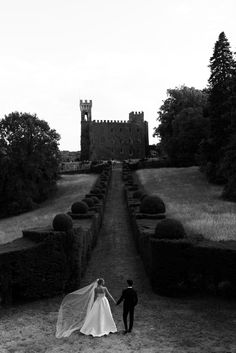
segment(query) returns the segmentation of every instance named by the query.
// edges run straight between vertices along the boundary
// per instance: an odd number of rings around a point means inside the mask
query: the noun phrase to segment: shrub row
[[[169,168],[188,167],[193,165],[188,163],[190,162],[182,161],[176,161],[174,162],[169,160],[165,158],[142,158],[144,159],[137,160],[133,160],[125,161],[125,164],[129,166],[131,170],[135,170],[149,168],[147,169],[156,168]]]
[[[144,266],[151,282],[152,287],[155,292],[162,295],[172,296],[187,295],[197,293],[216,295],[220,295],[230,297],[236,297],[236,242],[230,241],[226,241],[216,242],[204,240],[204,238],[194,239],[187,236],[181,223],[168,217],[165,213],[164,207],[159,209],[159,213],[150,213],[151,209],[150,198],[140,184],[137,191],[133,192],[130,188],[132,183],[138,185],[138,181],[127,163],[123,168],[123,177],[125,184],[125,194],[135,242],[138,250],[143,260]],[[157,211],[156,206],[151,206]],[[158,203],[158,207],[163,203]]]
[[[112,170],[108,164],[98,177],[91,191],[101,185],[101,193],[96,195],[102,198],[96,198],[92,192],[86,195],[83,200],[78,200],[77,205],[72,205],[71,209],[68,213],[56,215],[52,222],[52,225],[46,227],[23,230],[23,237],[9,243],[0,246],[0,297],[3,305],[9,304],[23,300],[51,297],[62,293],[66,293],[77,289],[80,284],[81,277],[84,275],[92,250],[96,244],[97,238],[102,222],[106,197]],[[85,205],[85,208],[75,208],[79,204]]]

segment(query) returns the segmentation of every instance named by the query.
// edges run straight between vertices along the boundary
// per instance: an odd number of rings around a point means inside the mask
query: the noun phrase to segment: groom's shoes
[[[126,331],[125,329],[123,332],[124,335],[128,333],[127,329]]]

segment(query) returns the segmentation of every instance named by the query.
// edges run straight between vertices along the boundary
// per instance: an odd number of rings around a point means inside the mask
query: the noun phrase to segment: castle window
[[[113,132],[113,128],[111,128],[111,132]]]
[[[131,126],[129,129],[129,132],[131,132]]]
[[[120,133],[122,130],[122,128],[120,128]]]
[[[137,132],[139,132],[139,128],[137,128]]]
[[[121,153],[123,153],[123,149],[121,147],[120,152]]]
[[[129,155],[133,155],[133,152],[130,148],[129,153]]]

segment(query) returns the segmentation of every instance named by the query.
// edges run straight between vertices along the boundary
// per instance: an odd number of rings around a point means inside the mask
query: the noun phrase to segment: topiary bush
[[[98,204],[100,202],[98,198],[95,196],[92,197],[92,198],[94,202],[94,204]]]
[[[89,206],[87,207],[93,207],[95,203],[93,199],[91,198],[85,197],[87,198],[85,198],[81,201],[85,203]]]
[[[71,209],[72,213],[79,214],[83,214],[87,213],[89,208],[87,204],[88,203],[86,203],[82,201],[78,201],[80,202],[76,202],[72,204]]]
[[[144,194],[145,193],[141,190],[136,190],[133,194],[133,198],[138,199],[140,199]]]
[[[145,192],[140,198],[141,201],[146,197],[148,196]]]
[[[181,222],[177,220],[169,218],[166,218],[157,223],[155,230],[155,238],[162,239],[182,239],[186,237],[185,229],[184,228]]]
[[[95,188],[91,191],[93,194],[98,194],[102,193],[102,190],[100,188],[97,187]]]
[[[53,225],[53,229],[56,231],[67,231],[72,229],[73,228],[73,224],[72,219],[69,215],[61,213],[62,214],[58,214],[54,217],[52,225]]]
[[[146,196],[141,200],[140,211],[140,212],[144,213],[151,214],[165,213],[165,205],[163,201],[160,197],[156,196]]]

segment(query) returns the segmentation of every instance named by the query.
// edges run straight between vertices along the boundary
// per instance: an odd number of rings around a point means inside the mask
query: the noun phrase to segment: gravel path
[[[133,241],[123,194],[120,169],[114,169],[112,183],[108,196],[104,220],[97,246],[94,250],[85,276],[82,285],[86,285],[99,277],[104,277],[107,286],[114,297],[118,299],[122,290],[126,285],[126,278],[132,278],[139,295],[139,303],[136,307],[134,329],[131,334],[123,335],[122,305],[117,307],[111,302],[111,307],[118,329],[118,333],[99,338],[88,337],[76,332],[66,339],[55,339],[55,327],[57,312],[61,298],[50,299],[7,309],[1,310],[0,331],[0,353],[75,353],[79,352],[94,353],[118,352],[127,353],[131,352],[156,353],[236,353],[236,303],[215,299],[177,299],[161,297],[152,292],[142,265],[142,261],[136,251]]]

